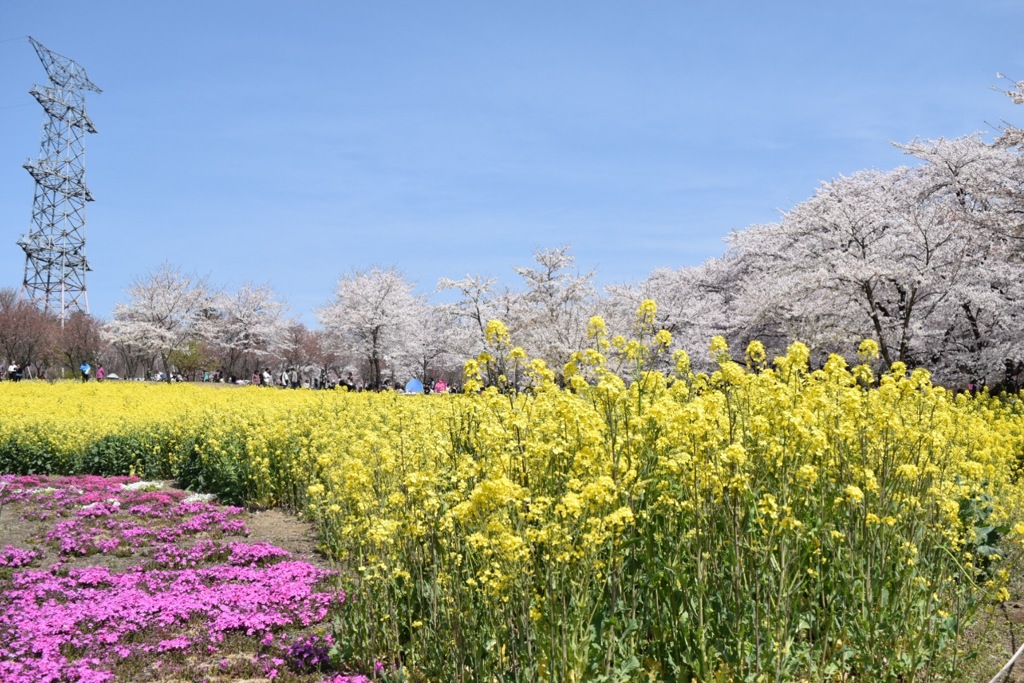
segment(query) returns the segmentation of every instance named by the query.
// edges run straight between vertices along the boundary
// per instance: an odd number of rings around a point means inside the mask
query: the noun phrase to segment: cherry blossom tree
[[[1006,365],[1017,366],[1024,357],[1024,342],[1020,334],[1024,321],[1024,271],[1017,260],[1001,260],[990,256],[973,262],[968,276],[970,280],[955,288],[939,315],[929,320],[928,335],[932,342],[924,357],[925,363],[941,381],[995,386],[1005,381]]]
[[[185,351],[191,341],[202,338],[205,315],[211,310],[212,296],[205,278],[183,273],[179,268],[166,264],[144,277],[136,280],[126,292],[130,299],[129,303],[116,303],[113,313],[113,319],[104,326],[103,335],[113,344],[127,345],[156,357],[161,361],[165,372],[169,378],[172,370],[169,360],[172,351]]]
[[[961,238],[969,243],[963,261],[967,275],[956,282],[940,316],[933,319],[932,337],[937,340],[926,362],[942,377],[960,376],[975,382],[995,384],[1003,380],[1007,365],[1017,366],[1024,357],[1019,331],[1024,320],[1022,284],[1024,280],[1024,159],[1017,144],[1008,144],[1007,132],[994,144],[986,144],[978,135],[950,140],[916,141],[902,147],[906,152],[925,162],[920,171],[924,177],[926,201],[942,204],[958,221],[963,232]]]
[[[418,327],[418,334],[414,335],[412,350],[416,364],[414,368],[410,368],[410,373],[420,379],[426,387],[432,380],[443,379],[449,384],[461,379],[463,365],[467,359],[478,354],[470,355],[463,351],[469,346],[467,331],[471,329],[461,323],[457,311],[449,306],[425,306],[422,311],[423,319]]]
[[[454,346],[453,350],[465,359],[476,357],[483,350],[485,343],[485,327],[490,320],[501,318],[503,311],[499,311],[498,301],[500,296],[496,288],[497,278],[468,274],[459,280],[441,278],[437,285],[436,292],[456,292],[458,297],[455,301],[437,305],[437,314],[445,318],[453,329],[450,341]]]
[[[246,284],[233,292],[223,292],[214,297],[210,305],[211,311],[206,315],[203,330],[207,342],[221,357],[224,370],[238,376],[246,377],[280,356],[289,343],[289,328],[294,322],[286,318],[287,305],[279,301],[269,285]]]
[[[489,321],[501,321],[511,332],[515,344],[520,344],[523,332],[528,323],[526,305],[523,293],[510,291],[507,287],[499,286],[497,278],[468,274],[458,281],[442,277],[437,286],[439,292],[453,291],[459,294],[455,301],[438,305],[433,316],[444,320],[443,339],[440,343],[445,351],[445,363],[449,368],[449,377],[453,380],[461,375],[461,368],[467,359],[476,358],[489,347],[486,331]]]
[[[571,254],[569,245],[551,249],[540,249],[534,255],[536,267],[515,267],[515,271],[524,282],[526,290],[508,304],[509,317],[503,321],[509,329],[513,343],[522,346],[531,357],[541,358],[559,375],[573,352],[587,347],[587,323],[597,310],[597,293],[593,283],[594,271],[581,273],[574,268],[575,257]]]
[[[112,324],[108,322],[101,329],[101,333],[118,364],[122,369],[122,377],[131,378],[139,377],[138,370],[142,370],[145,376],[151,375],[156,367],[157,359],[156,355],[140,343],[127,336],[115,337],[111,335]]]
[[[416,366],[418,354],[416,349],[420,339],[427,304],[423,298],[413,294],[413,287],[397,269],[374,268],[368,271],[355,271],[341,278],[333,301],[317,311],[317,317],[330,336],[337,351],[366,361],[368,373],[367,381],[372,388],[383,388],[387,369],[394,376],[396,372],[409,371]]]
[[[973,241],[942,202],[923,199],[925,190],[923,174],[904,168],[885,173],[868,170],[824,184],[815,196],[797,206],[777,224],[735,234],[730,247],[746,256],[758,266],[743,284],[746,302],[783,323],[786,333],[824,351],[849,351],[848,344],[859,337],[876,339],[885,363],[900,361],[915,363],[921,359],[923,325],[949,297],[953,286],[964,279]]]
[[[922,169],[925,179],[927,194],[943,197],[949,201],[948,208],[958,211],[971,227],[1000,236],[1024,240],[1024,157],[1015,143],[1011,143],[1005,135],[995,144],[988,144],[977,135],[951,139],[915,140],[899,147],[907,154],[924,162]]]
[[[949,170],[937,171],[931,163],[915,168],[902,168],[887,172],[865,171],[824,184],[812,198],[798,205],[778,223],[750,228],[730,235],[729,257],[744,260],[749,266],[738,284],[735,318],[755,333],[762,321],[778,326],[780,344],[796,338],[806,342],[821,356],[828,352],[851,353],[861,338],[874,339],[887,366],[897,361],[934,368],[940,381],[965,383],[968,377],[990,377],[1002,367],[1004,355],[1013,351],[1006,343],[1009,327],[1019,326],[1021,269],[1013,255],[1011,240],[1002,230],[980,230],[974,208],[969,216],[964,202],[980,207],[987,202],[979,196],[967,199],[962,187],[935,179]]]
[[[635,333],[636,313],[643,300],[654,300],[657,304],[657,312],[653,324],[655,328],[667,330],[673,337],[673,348],[687,350],[695,370],[712,370],[714,365],[706,352],[712,337],[722,336],[735,340],[745,327],[737,316],[736,300],[738,290],[735,283],[741,278],[742,262],[734,256],[726,258],[710,259],[699,265],[672,270],[663,268],[653,271],[646,279],[630,285],[614,285],[606,288],[607,295],[601,302],[601,309],[610,333],[628,337]],[[764,333],[757,337],[764,340]]]

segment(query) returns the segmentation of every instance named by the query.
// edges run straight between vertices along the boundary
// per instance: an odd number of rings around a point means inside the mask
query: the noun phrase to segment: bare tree
[[[34,367],[37,376],[48,365],[52,351],[56,333],[59,328],[59,321],[53,316],[44,312],[30,302],[20,299],[17,290],[3,288],[0,292],[0,352],[6,361],[15,363],[24,368]]]
[[[63,365],[75,373],[82,363],[98,364],[104,342],[101,334],[102,322],[88,314],[80,311],[75,311],[66,320],[56,336],[56,350],[60,357]]]
[[[111,339],[109,323],[101,331],[113,352],[125,378],[134,378],[139,376],[138,371],[142,370],[145,376],[151,375],[156,365],[156,355],[141,344],[136,342],[129,338]]]
[[[319,369],[323,356],[322,342],[321,335],[316,331],[311,330],[301,323],[295,322],[288,327],[286,341],[283,347],[281,361],[283,365],[281,369],[295,368],[300,373],[308,376],[315,369]]]

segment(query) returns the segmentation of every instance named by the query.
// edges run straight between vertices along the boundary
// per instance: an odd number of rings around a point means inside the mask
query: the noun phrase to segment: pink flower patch
[[[297,644],[275,634],[293,627],[323,624],[343,602],[345,594],[317,589],[333,573],[292,557],[287,551],[269,544],[219,539],[247,533],[239,508],[222,507],[202,502],[182,503],[180,493],[122,490],[121,484],[131,479],[19,477],[0,477],[0,501],[31,501],[33,509],[49,514],[56,522],[42,540],[65,558],[44,570],[30,568],[44,553],[7,546],[0,550],[0,567],[13,570],[0,595],[0,682],[72,681],[112,681],[114,666],[135,655],[152,657],[161,653],[214,653],[228,634],[247,634],[264,648],[259,660],[269,678],[278,677],[288,670],[321,671],[331,666],[327,654],[331,640],[302,640]],[[114,552],[137,558],[125,571],[113,571],[103,566],[73,568],[73,557]],[[338,676],[331,681],[354,683],[368,679]],[[175,665],[169,656],[163,663],[165,668]]]

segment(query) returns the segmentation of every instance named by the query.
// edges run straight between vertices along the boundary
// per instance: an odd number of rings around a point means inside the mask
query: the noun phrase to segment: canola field
[[[896,366],[879,373],[871,342],[862,345],[859,365],[834,356],[813,372],[801,343],[770,364],[757,343],[736,363],[720,338],[711,343],[718,370],[695,375],[680,352],[670,373],[648,371],[669,340],[607,341],[596,329],[593,348],[575,356],[560,387],[549,370],[508,345],[502,329],[490,328],[491,352],[468,364],[466,395],[417,395],[121,383],[0,383],[0,473],[87,473],[169,479],[248,507],[286,506],[316,523],[323,547],[351,579],[347,608],[335,623],[336,657],[369,671],[386,662],[389,679],[452,681],[841,681],[961,680],[970,649],[963,632],[981,608],[1005,599],[1024,536],[1024,406],[1015,398],[964,395],[931,385],[927,372]],[[528,391],[511,392],[479,383],[496,370],[522,378]]]

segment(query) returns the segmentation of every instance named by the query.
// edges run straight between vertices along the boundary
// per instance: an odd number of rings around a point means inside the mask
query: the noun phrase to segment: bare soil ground
[[[1009,601],[986,608],[980,619],[967,636],[968,640],[978,644],[979,657],[969,668],[977,673],[976,680],[986,683],[1000,670],[1024,642],[1024,576],[1011,577],[1010,589],[1012,597]],[[1024,658],[1018,660],[1008,676],[1002,678],[999,683],[1024,683]]]

